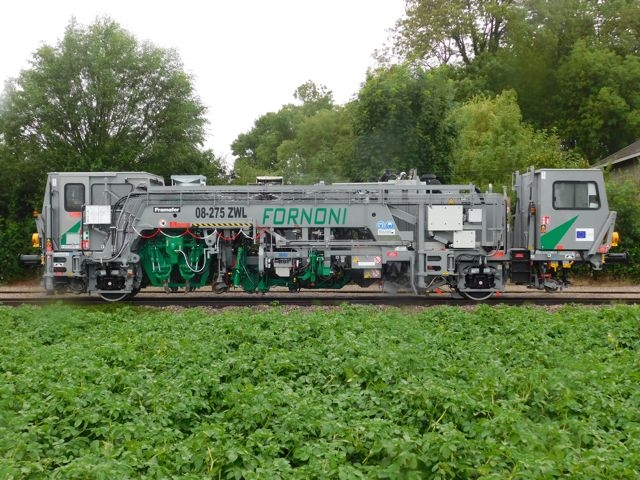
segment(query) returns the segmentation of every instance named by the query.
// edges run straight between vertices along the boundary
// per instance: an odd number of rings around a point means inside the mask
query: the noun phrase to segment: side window
[[[582,210],[587,209],[600,209],[600,204],[599,193],[595,182],[559,181],[554,183],[553,188],[553,205],[554,209],[578,209]]]
[[[65,185],[64,194],[64,207],[67,212],[80,212],[85,202],[85,189],[83,184],[71,183]]]

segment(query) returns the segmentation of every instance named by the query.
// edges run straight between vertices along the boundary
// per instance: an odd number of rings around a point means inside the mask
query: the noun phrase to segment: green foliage
[[[453,163],[454,179],[460,183],[473,182],[484,187],[491,183],[498,186],[510,184],[512,171],[526,171],[529,166],[540,168],[578,167],[585,165],[570,154],[561,150],[559,139],[555,135],[544,132],[535,131],[531,126],[523,123],[515,92],[507,90],[493,99],[477,97],[455,109],[451,113],[451,119],[455,123],[458,133]]]
[[[304,108],[307,112],[307,115],[312,115],[322,110],[328,110],[332,109],[334,104],[332,94],[325,85],[318,85],[310,80],[298,87],[294,93],[294,98],[302,102]]]
[[[630,262],[626,265],[608,265],[605,274],[612,277],[635,282],[640,281],[640,217],[638,213],[640,209],[640,180],[628,177],[626,180],[612,180],[607,183],[607,193],[610,209],[617,212],[616,229],[620,235],[620,244],[614,251],[630,253]]]
[[[637,104],[640,97],[640,59],[636,47],[640,38],[640,12],[633,0],[586,1],[570,0],[544,1],[476,0],[472,1],[406,0],[406,15],[395,24],[392,52],[382,63],[387,66],[370,72],[357,97],[345,110],[346,116],[324,114],[307,125],[319,128],[317,134],[302,133],[300,126],[313,116],[306,113],[293,119],[286,108],[274,115],[265,129],[257,123],[253,132],[238,138],[239,171],[284,174],[292,183],[324,179],[373,180],[387,169],[404,170],[416,167],[420,173],[435,172],[444,180],[451,178],[452,168],[458,169],[458,176],[479,183],[500,182],[516,168],[531,166],[582,166],[582,157],[591,163],[631,143],[640,136],[640,115]],[[481,134],[481,139],[472,138],[474,120],[456,119],[459,128],[466,129],[457,140],[457,152],[467,157],[452,164],[452,146],[457,134],[447,117],[454,98],[461,103],[460,112],[477,111],[479,98],[499,98],[505,90],[517,92],[513,102],[501,116],[512,126],[492,125],[492,135]],[[339,109],[326,103],[326,91],[309,81],[296,91],[296,98],[311,105],[324,100],[324,110],[337,114]],[[392,66],[392,56],[408,63]],[[418,66],[441,67],[425,72]]]
[[[278,174],[283,175],[288,183],[311,183],[321,180],[333,181],[344,178],[341,172],[342,166],[351,160],[351,132],[347,117],[344,113],[345,109],[334,106],[331,92],[327,88],[308,81],[298,87],[294,93],[295,100],[302,101],[302,105],[287,104],[277,112],[270,112],[260,117],[249,132],[239,135],[232,145],[232,151],[237,157],[233,170],[238,184],[254,183],[256,175],[265,174],[271,175]]]
[[[503,43],[506,32],[507,20],[515,7],[514,2],[501,0],[473,0],[406,0],[406,16],[398,21],[394,32],[396,52],[411,60],[420,60],[439,64],[456,63],[471,64],[476,57],[485,53],[495,53]]]
[[[184,73],[176,51],[161,49],[147,43],[140,43],[111,19],[102,19],[86,28],[72,20],[58,46],[43,45],[34,55],[31,68],[23,71],[18,78],[8,83],[2,102],[2,132],[15,162],[36,161],[43,172],[57,170],[89,171],[138,169],[166,175],[180,171],[186,173],[194,172],[205,163],[198,148],[204,137],[204,108],[194,94],[190,77]]]
[[[446,117],[452,105],[453,95],[452,85],[444,75],[403,65],[375,71],[369,74],[366,82],[361,89],[354,107],[354,133],[356,137],[356,150],[349,177],[355,180],[377,179],[387,168],[398,171],[417,168],[419,174],[432,173],[445,181],[450,177],[449,164],[454,132]]]
[[[638,39],[640,36],[640,13],[636,0],[608,0],[605,2],[596,2],[596,9],[600,23],[598,31],[598,36],[602,44],[614,51],[619,55],[624,56],[634,53],[638,54]]]
[[[20,266],[18,260],[19,253],[28,254],[36,254],[40,251],[33,249],[31,242],[31,236],[35,231],[34,219],[30,216],[20,220],[0,216],[0,245],[2,245],[0,252],[0,284],[6,283],[12,280],[18,279],[31,278],[36,276],[36,270],[29,271]]]
[[[395,52],[406,60],[434,66],[445,64],[458,66],[455,77],[460,79],[457,97],[467,99],[479,94],[497,95],[506,90],[516,90],[523,120],[540,130],[557,132],[565,149],[572,149],[592,163],[628,145],[640,136],[638,105],[640,82],[638,46],[640,39],[640,11],[635,0],[582,1],[570,0],[512,2],[499,0],[477,1],[407,0],[406,17],[397,22],[394,41]]]
[[[332,182],[348,179],[348,168],[353,159],[354,153],[354,142],[350,115],[343,108],[322,109],[314,115],[305,119],[298,127],[295,139],[284,141],[278,148],[278,170],[290,183],[314,183],[322,180]]]
[[[270,112],[257,119],[251,131],[239,135],[232,145],[232,153],[238,157],[236,161],[251,167],[262,174],[278,174],[278,149],[284,141],[294,139],[297,126],[303,121],[304,115],[300,108],[293,105],[287,105],[277,112]]]
[[[11,218],[20,220],[30,218],[34,209],[40,209],[42,204],[42,193],[45,187],[38,181],[42,177],[41,166],[27,158],[20,162],[16,162],[9,150],[3,143],[0,137],[0,163],[3,169],[3,183],[0,189],[0,217]]]
[[[378,179],[385,170],[407,171],[416,167],[419,173],[434,173],[444,180],[448,179],[450,152],[454,132],[446,121],[446,115],[452,103],[453,87],[445,75],[438,72],[429,72],[403,65],[375,71],[369,74],[356,100],[344,107],[333,106],[326,91],[309,81],[296,91],[296,98],[305,101],[301,106],[287,105],[277,112],[267,114],[259,118],[250,132],[240,135],[233,144],[233,153],[238,156],[234,169],[240,183],[251,183],[256,174],[282,174],[290,183],[312,183],[320,180],[331,181],[347,180],[356,181]]]
[[[511,17],[508,28],[508,48],[502,49],[484,69],[489,78],[492,91],[499,92],[505,89],[513,89],[517,91],[520,106],[526,121],[538,128],[554,129],[559,126],[557,114],[566,115],[571,113],[564,112],[566,99],[557,95],[558,83],[562,78],[556,70],[564,61],[577,41],[594,37],[594,24],[593,11],[587,7],[588,2],[578,2],[574,0],[556,0],[552,2],[539,2],[535,0],[523,3],[517,16]]]
[[[0,473],[3,478],[465,478],[633,478],[640,469],[640,436],[637,350],[640,346],[640,309],[624,306],[597,309],[565,308],[553,314],[537,308],[479,307],[474,311],[441,308],[413,311],[346,306],[336,309],[303,310],[273,307],[263,309],[154,311],[123,306],[86,310],[59,305],[43,308],[0,308]]]
[[[565,136],[572,139],[578,147],[592,162],[625,147],[637,139],[640,132],[640,96],[638,90],[640,83],[640,57],[636,56],[620,57],[610,50],[578,42],[567,59],[560,67],[558,72],[559,82],[558,94],[562,101],[564,112],[558,112],[557,121]]]

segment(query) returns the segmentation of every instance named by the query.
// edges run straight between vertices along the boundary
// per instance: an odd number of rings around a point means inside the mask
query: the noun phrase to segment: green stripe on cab
[[[550,250],[555,249],[561,240],[575,222],[579,216],[576,216],[571,219],[555,228],[542,235],[541,236],[541,249],[546,250]]]

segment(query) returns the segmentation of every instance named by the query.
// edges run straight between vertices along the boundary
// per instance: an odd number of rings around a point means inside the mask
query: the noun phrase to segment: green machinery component
[[[157,237],[144,243],[138,252],[141,258],[143,268],[152,286],[160,286],[174,290],[181,288],[191,290],[205,286],[209,276],[211,263],[205,251],[205,245],[194,238],[182,235],[183,236],[163,236]]]
[[[253,271],[249,270],[247,263],[247,251],[245,247],[240,246],[237,250],[235,265],[234,265],[232,273],[232,281],[234,287],[242,287],[247,292],[253,292],[260,289],[258,288],[260,280],[258,273]],[[262,291],[268,291],[268,286],[266,290],[259,290]]]
[[[272,287],[279,286],[288,288],[292,291],[296,291],[301,288],[314,289],[338,289],[343,287],[351,281],[350,270],[341,269],[334,271],[331,266],[326,264],[324,255],[315,251],[310,251],[305,266],[301,267],[291,268],[289,276],[283,277],[276,275],[273,269],[267,269],[261,273],[250,267],[247,262],[247,248],[239,247],[236,254],[236,262],[231,274],[233,286],[242,288],[248,292],[267,292]]]

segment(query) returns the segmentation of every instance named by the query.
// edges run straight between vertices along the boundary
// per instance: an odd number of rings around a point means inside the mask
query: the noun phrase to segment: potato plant
[[[256,309],[145,309],[128,306],[81,308],[58,304],[48,307],[0,308],[0,479],[219,478],[232,479],[299,478],[450,479],[555,478],[634,478],[640,474],[640,308],[623,306],[588,308],[569,306],[552,313],[538,307],[477,307],[470,311],[451,307],[415,309],[350,306],[303,309],[272,306]]]

